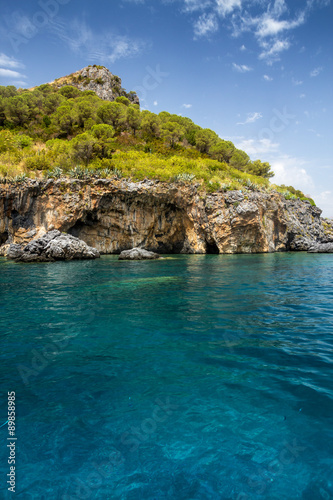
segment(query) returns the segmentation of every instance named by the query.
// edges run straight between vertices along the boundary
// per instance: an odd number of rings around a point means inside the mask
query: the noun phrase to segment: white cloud
[[[317,193],[319,194],[314,193],[313,199],[314,198],[317,205],[318,206],[323,210],[323,212],[322,216],[325,217],[333,218],[333,192],[329,190],[324,191]]]
[[[305,22],[305,14],[304,12],[299,15],[299,17],[293,21],[289,20],[280,20],[271,16],[270,14],[265,14],[260,18],[258,19],[258,23],[256,33],[257,37],[263,38],[271,36],[275,36],[284,31],[293,29],[299,26]]]
[[[3,66],[7,68],[11,68],[13,69],[20,68],[24,68],[24,65],[15,59],[11,57],[9,57],[3,53],[0,53],[0,66]]]
[[[250,71],[254,68],[252,68],[246,65],[239,65],[235,63],[232,63],[233,69],[241,73],[245,73]]]
[[[184,0],[184,11],[187,12],[193,12],[201,10],[205,10],[207,7],[211,5],[211,1],[209,0],[203,1],[205,0]]]
[[[157,106],[158,104],[157,100],[156,102],[155,100],[153,103],[154,106]]]
[[[206,36],[217,31],[218,29],[218,22],[216,17],[215,14],[211,13],[212,14],[202,14],[196,22],[195,21],[194,28],[194,33],[196,37]]]
[[[69,48],[74,53],[82,55],[89,61],[103,61],[113,63],[119,59],[132,57],[142,52],[146,45],[142,40],[137,39],[133,39],[127,36],[113,34],[108,32],[102,33],[96,33],[83,21],[76,20],[71,23],[65,22],[50,23],[50,28]]]
[[[193,22],[193,15],[201,15],[194,22],[195,35],[199,37],[216,32],[219,28],[218,17],[222,26],[227,29],[231,29],[233,36],[237,36],[244,32],[252,33],[261,49],[259,53],[260,58],[271,64],[279,59],[282,52],[290,49],[292,37],[288,40],[282,39],[283,35],[296,29],[305,23],[312,11],[319,6],[327,7],[331,0],[307,0],[297,9],[295,14],[290,13],[293,7],[295,13],[295,7],[290,0],[287,5],[286,0],[273,0],[269,1],[261,0],[168,0],[168,2],[177,1],[183,3],[183,12],[190,14]],[[245,45],[241,45],[240,50],[246,50]]]
[[[290,48],[292,42],[282,41],[277,41],[276,37],[295,29],[304,24],[312,11],[319,6],[326,7],[330,4],[330,0],[306,0],[301,7],[297,9],[295,14],[291,14],[291,9],[295,7],[290,0],[287,5],[286,0],[274,0],[268,1],[259,0],[163,0],[163,3],[181,2],[183,6],[183,12],[188,13],[192,16],[198,13],[202,14],[194,23],[195,36],[203,36],[218,31],[218,26],[216,16],[220,17],[222,26],[232,30],[234,37],[245,31],[253,33],[258,43],[262,48],[264,41],[269,42],[268,47],[264,47],[265,50],[260,53],[262,59],[268,59],[269,65],[279,59],[278,54]],[[241,50],[245,50],[245,45],[241,45]]]
[[[216,6],[218,14],[224,17],[228,14],[232,13],[236,8],[240,9],[241,7],[242,0],[216,0]]]
[[[280,52],[286,50],[290,47],[290,43],[286,40],[275,40],[272,44],[266,43],[268,42],[263,43],[264,50],[262,52],[259,56],[259,59],[265,59],[268,64],[272,64],[273,61],[279,60],[279,56]]]
[[[8,79],[16,79],[25,78],[23,77],[25,76],[20,73],[19,72],[8,69],[0,68],[0,77],[2,77]]]
[[[191,108],[192,106],[192,104],[184,104],[181,106],[187,109]]]
[[[287,156],[289,155],[283,155],[271,162],[271,167],[275,174],[273,181],[276,184],[291,185],[304,192],[310,191],[314,189],[314,183],[312,178],[305,169],[307,162],[303,159]]]
[[[315,77],[319,75],[323,69],[323,67],[318,67],[316,68],[312,71],[311,71],[310,75],[311,77]]]
[[[271,10],[275,15],[280,16],[285,12],[287,11],[287,7],[285,1],[286,0],[275,0],[274,4]]]
[[[298,86],[303,84],[303,81],[297,80],[294,78],[292,78],[292,83],[294,86]]]
[[[238,122],[237,125],[243,125],[251,123],[253,123],[259,119],[260,119],[263,117],[261,113],[259,112],[254,112],[252,113],[248,113],[245,122]]]
[[[320,193],[320,198],[325,201],[329,200],[333,200],[333,193],[330,191],[325,191]]]
[[[298,97],[302,99],[306,97],[306,94],[302,93],[303,94],[299,94],[301,95]]]
[[[239,141],[235,142],[236,147],[247,152],[252,158],[256,158],[260,155],[271,153],[276,153],[279,148],[279,143],[275,143],[268,139],[251,139],[239,138]]]
[[[266,75],[263,75],[264,80],[269,81],[273,81],[273,78],[268,75],[264,74]]]

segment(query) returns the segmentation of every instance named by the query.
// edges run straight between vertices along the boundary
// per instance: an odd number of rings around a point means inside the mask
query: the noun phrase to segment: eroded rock
[[[308,253],[333,253],[333,242],[328,242],[330,243],[318,243],[314,244],[309,248]]]
[[[55,230],[47,233],[43,236],[32,241],[23,247],[17,244],[11,244],[8,249],[6,255],[7,258],[20,262],[46,262],[58,260],[93,259],[100,257],[99,252],[94,248],[89,246],[83,241],[70,235],[60,233],[60,231]]]
[[[122,251],[119,256],[119,260],[152,260],[157,259],[161,256],[160,255],[154,252],[148,251],[144,249],[138,248],[132,248],[134,249],[126,250]]]
[[[31,243],[31,254],[39,254],[37,240],[52,228],[69,234],[82,240],[103,254],[117,254],[129,248],[146,248],[159,254],[172,253],[202,254],[207,253],[251,253],[285,251],[307,251],[315,242],[328,243],[331,237],[329,221],[322,220],[320,209],[300,200],[287,200],[275,191],[236,191],[204,193],[197,185],[148,181],[132,182],[122,179],[71,180],[63,178],[56,180],[27,180],[19,186],[12,184],[0,185],[0,234],[4,235],[0,255],[3,251],[3,246],[12,243],[19,244],[22,248]],[[57,245],[53,259],[65,256],[67,251]],[[36,239],[31,242],[31,235]]]

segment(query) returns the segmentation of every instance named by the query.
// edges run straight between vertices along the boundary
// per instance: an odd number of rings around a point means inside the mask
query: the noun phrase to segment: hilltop
[[[113,101],[118,97],[126,97],[134,104],[140,104],[137,94],[133,91],[127,92],[122,86],[122,81],[120,77],[111,73],[106,67],[99,65],[90,65],[69,75],[56,79],[48,84],[57,89],[70,85],[82,91],[90,90],[95,92],[97,96],[104,100]],[[37,87],[33,87],[32,91]]]

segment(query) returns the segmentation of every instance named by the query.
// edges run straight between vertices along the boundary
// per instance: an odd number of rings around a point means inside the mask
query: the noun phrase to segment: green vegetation
[[[103,177],[129,177],[135,180],[150,178],[168,181],[197,183],[208,191],[241,189],[246,190],[278,190],[288,199],[298,198],[305,199],[303,193],[291,187],[270,185],[269,179],[274,175],[269,164],[260,160],[251,161],[246,153],[236,148],[232,142],[223,140],[213,130],[200,128],[188,118],[164,112],[157,115],[146,110],[142,111],[126,97],[121,96],[112,102],[102,100],[91,90],[80,91],[75,87],[66,85],[58,89],[46,83],[30,91],[12,87],[0,87],[0,182],[11,179],[21,183],[28,177],[54,177],[70,176],[76,178]],[[120,82],[119,78],[114,76],[114,83]]]

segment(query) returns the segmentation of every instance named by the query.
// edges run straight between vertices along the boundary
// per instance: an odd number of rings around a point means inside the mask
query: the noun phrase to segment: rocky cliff
[[[203,193],[198,185],[176,183],[172,184],[148,180],[137,183],[116,179],[84,181],[64,179],[42,181],[30,180],[17,184],[0,185],[0,253],[4,254],[9,243],[24,244],[50,230],[56,229],[80,238],[103,253],[117,253],[133,247],[140,247],[160,253],[249,253],[294,250],[307,250],[314,241],[327,241],[320,209],[300,200],[285,200],[278,192],[240,191],[218,192],[210,194]]]
[[[67,85],[73,86],[82,91],[87,90],[92,90],[103,100],[113,101],[118,97],[125,96],[134,104],[139,104],[139,99],[136,93],[132,91],[128,92],[123,88],[121,78],[111,73],[108,69],[103,66],[93,65],[95,66],[89,66],[67,76],[59,78],[50,83],[53,87],[60,88]]]

